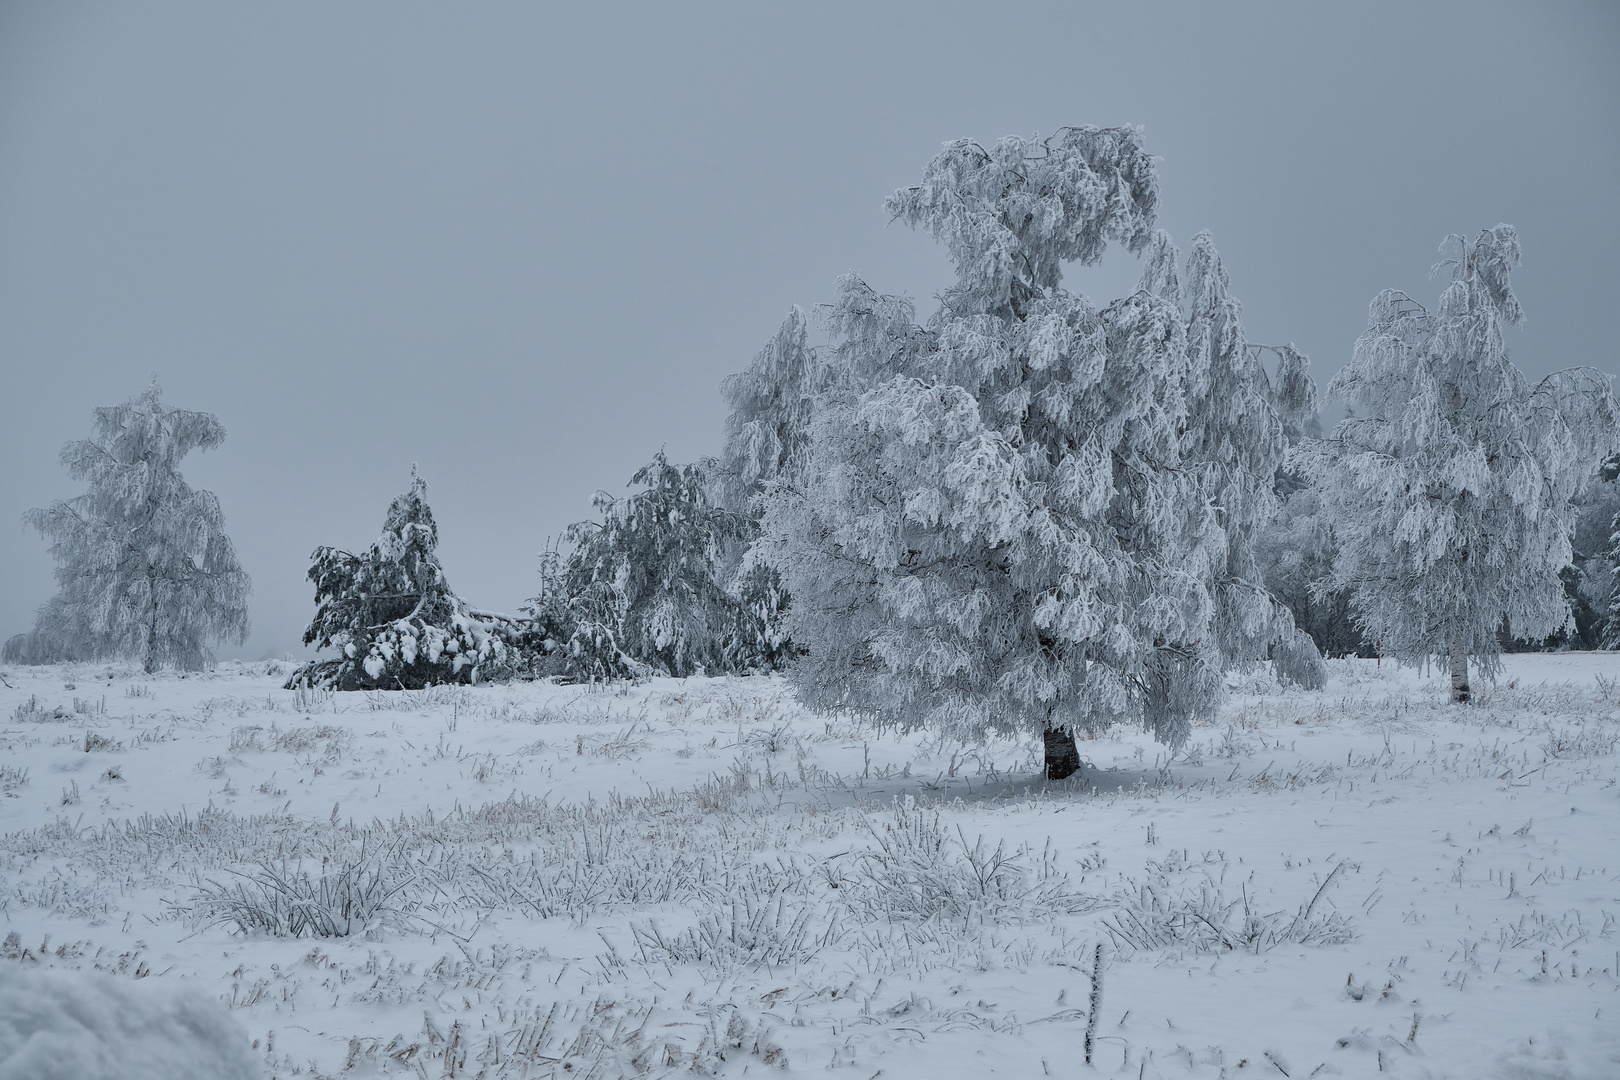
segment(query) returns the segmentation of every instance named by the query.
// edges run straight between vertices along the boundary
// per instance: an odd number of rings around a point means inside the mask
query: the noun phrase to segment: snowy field
[[[805,713],[777,679],[662,680],[604,691],[540,684],[342,695],[284,691],[276,664],[231,664],[187,678],[99,666],[5,669],[0,708],[0,989],[69,986],[143,1001],[187,989],[200,1015],[231,1016],[267,1077],[464,1077],[823,1074],[854,1077],[1081,1076],[1089,1028],[1094,1071],[1106,1076],[1618,1077],[1620,1060],[1620,654],[1508,656],[1505,677],[1468,709],[1447,705],[1441,681],[1360,661],[1335,662],[1324,692],[1281,691],[1263,675],[1238,678],[1226,709],[1175,758],[1134,732],[1081,743],[1091,767],[1063,783],[1040,780],[1035,740],[965,747]],[[117,1044],[116,1026],[87,1009],[83,1025]]]

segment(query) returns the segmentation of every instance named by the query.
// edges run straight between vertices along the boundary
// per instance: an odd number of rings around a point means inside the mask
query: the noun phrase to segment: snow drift
[[[165,987],[152,980],[135,983],[99,973],[31,970],[9,963],[0,979],[0,1080],[257,1080],[262,1075],[248,1048],[248,1040],[222,1006],[191,992]]]

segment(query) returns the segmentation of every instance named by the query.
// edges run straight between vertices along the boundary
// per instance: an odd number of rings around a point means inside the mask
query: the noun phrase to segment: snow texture
[[[161,984],[155,979],[134,980],[95,972],[25,969],[11,963],[0,978],[0,1080],[258,1080],[263,1075],[242,1029],[219,1003],[206,1000],[196,989]]]
[[[1620,1076],[1614,1009],[1620,994],[1620,655],[1567,653],[1504,655],[1502,679],[1465,707],[1449,705],[1446,681],[1371,660],[1330,661],[1324,689],[1284,688],[1267,663],[1228,676],[1226,702],[1171,758],[1144,733],[1119,729],[1078,742],[1087,765],[1067,781],[1043,780],[1039,739],[882,733],[852,717],[807,712],[780,677],[662,679],[605,689],[540,683],[344,693],[284,688],[274,664],[233,664],[185,676],[90,664],[0,669],[0,993],[35,972],[84,972],[153,1001],[179,985],[226,1005],[266,1078],[756,1076],[775,1068],[847,1078],[1075,1075],[1089,1028],[1096,1075],[1111,1077],[1373,1076],[1409,1079]]]

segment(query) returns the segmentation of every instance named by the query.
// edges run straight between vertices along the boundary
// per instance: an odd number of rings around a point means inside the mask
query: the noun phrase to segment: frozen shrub
[[[1276,675],[1281,682],[1298,686],[1308,690],[1320,690],[1326,685],[1327,671],[1325,664],[1312,637],[1302,629],[1296,629],[1271,646]]]
[[[1182,948],[1197,952],[1240,950],[1260,953],[1285,943],[1315,945],[1342,944],[1355,939],[1353,923],[1325,902],[1325,895],[1348,864],[1341,860],[1292,915],[1282,911],[1265,911],[1257,906],[1259,897],[1246,881],[1240,886],[1238,898],[1230,898],[1225,880],[1229,867],[1225,859],[1207,854],[1195,864],[1173,850],[1165,860],[1147,863],[1148,876],[1132,881],[1115,895],[1116,910],[1102,921],[1117,948],[1136,951]]]
[[[981,838],[969,845],[959,828],[954,836],[942,825],[938,811],[924,810],[909,797],[896,801],[888,821],[866,823],[875,844],[827,871],[845,909],[862,921],[953,919],[987,916],[1011,918],[1088,910],[1093,900],[1070,891],[1066,877],[1056,870],[1050,850],[1032,867],[1036,854],[1025,847],[1011,852],[1001,843],[990,849]]]

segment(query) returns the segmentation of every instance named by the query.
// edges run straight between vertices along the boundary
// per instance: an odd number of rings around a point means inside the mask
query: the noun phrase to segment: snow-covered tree
[[[814,706],[855,710],[899,728],[926,726],[969,738],[991,731],[1048,732],[1049,763],[1071,758],[1072,732],[1134,718],[1172,745],[1219,702],[1221,671],[1293,633],[1285,612],[1266,597],[1248,550],[1285,444],[1280,420],[1245,343],[1217,256],[1205,235],[1196,239],[1183,296],[1174,246],[1151,230],[1158,198],[1153,165],[1134,128],[1067,128],[1047,140],[1002,139],[990,151],[966,141],[951,144],[927,166],[922,183],[889,199],[891,214],[940,238],[956,265],[957,279],[926,326],[917,325],[912,304],[846,276],[824,318],[832,339],[815,374],[794,380],[813,396],[801,464],[763,483],[760,558],[779,570],[792,598],[786,629],[808,655],[791,670],[799,694]],[[1139,289],[1102,309],[1060,287],[1064,263],[1096,264],[1109,240],[1151,255]],[[752,416],[738,412],[731,430],[746,430]]]
[[[413,469],[411,488],[391,502],[381,536],[360,555],[324,545],[314,550],[307,576],[316,587],[317,612],[303,639],[306,645],[337,649],[338,657],[313,661],[294,671],[287,684],[341,689],[415,689],[443,683],[463,683],[508,674],[518,658],[511,644],[518,631],[514,619],[473,609],[452,592],[436,554],[438,529],[425,498],[426,484]]]
[[[1575,526],[1572,537],[1572,562],[1561,573],[1571,611],[1572,626],[1567,634],[1555,636],[1546,646],[1557,648],[1595,649],[1610,648],[1617,627],[1613,619],[1615,590],[1620,584],[1613,545],[1613,524],[1620,511],[1620,486],[1614,481],[1617,459],[1611,457],[1604,467],[1592,473],[1574,499]]]
[[[1573,545],[1574,553],[1573,565],[1565,571],[1566,590],[1570,593],[1574,619],[1577,625],[1576,648],[1620,649],[1620,454],[1612,454],[1603,461],[1576,500],[1578,513]]]
[[[1256,539],[1256,553],[1268,591],[1289,610],[1295,625],[1311,637],[1322,656],[1363,655],[1363,637],[1349,614],[1348,600],[1342,592],[1325,595],[1313,593],[1312,585],[1330,575],[1337,548],[1332,518],[1323,510],[1320,495],[1314,486],[1304,483],[1283,495],[1278,511]],[[1301,475],[1290,470],[1286,475],[1292,481]]]
[[[1336,547],[1331,519],[1323,512],[1319,496],[1303,469],[1285,464],[1275,474],[1274,491],[1281,504],[1255,537],[1254,553],[1267,590],[1288,610],[1296,628],[1309,636],[1321,656],[1357,655],[1363,648],[1362,636],[1348,616],[1348,603],[1342,593],[1319,598],[1311,593],[1312,583],[1329,575]],[[1282,422],[1285,435],[1296,457],[1301,447],[1322,437],[1316,386],[1309,374],[1309,359],[1292,346],[1249,345],[1256,359],[1267,353],[1276,355],[1276,379],[1270,382],[1269,397]]]
[[[1211,629],[1224,669],[1271,655],[1283,679],[1319,689],[1327,676],[1313,642],[1294,623],[1292,614],[1267,590],[1258,557],[1261,532],[1276,512],[1279,475],[1288,446],[1315,430],[1317,406],[1314,382],[1307,376],[1308,360],[1291,345],[1276,347],[1248,344],[1241,321],[1241,306],[1229,290],[1229,280],[1208,232],[1196,235],[1180,282],[1175,269],[1179,255],[1167,234],[1157,233],[1147,255],[1143,285],[1173,301],[1179,295],[1187,324],[1186,417],[1181,423],[1183,452],[1189,467],[1201,473],[1204,490],[1214,509],[1223,555],[1217,557],[1211,582],[1215,604]],[[1277,379],[1273,384],[1261,361],[1265,352],[1277,355]]]
[[[573,551],[542,566],[542,593],[528,607],[551,651],[562,650],[567,674],[579,679],[610,679],[658,673],[680,677],[702,672],[771,670],[783,660],[787,644],[775,630],[782,600],[772,573],[751,564],[734,575],[729,590],[723,572],[725,551],[745,544],[755,529],[750,517],[710,504],[708,481],[701,466],[671,464],[661,451],[630,480],[644,489],[619,499],[600,491],[592,500],[601,520],[575,523],[566,534]]]
[[[215,495],[190,488],[179,471],[179,462],[189,451],[216,448],[225,439],[225,428],[211,414],[165,407],[155,379],[143,393],[119,405],[94,410],[95,435],[67,444],[60,454],[73,479],[88,484],[83,495],[26,512],[24,520],[51,541],[60,592],[40,609],[34,632],[7,643],[7,658],[32,662],[119,657],[138,660],[149,673],[166,664],[195,671],[210,660],[209,642],[244,642],[250,630],[246,602],[252,583],[238,563]]]
[[[771,480],[795,473],[805,462],[819,381],[827,370],[808,343],[808,321],[802,309],[794,306],[775,335],[756,356],[748,368],[723,380],[720,393],[731,410],[727,420],[724,451],[714,467],[712,480],[718,504],[736,513],[751,513],[753,503]]]
[[[1616,407],[1606,377],[1586,368],[1562,370],[1532,386],[1509,358],[1502,331],[1523,321],[1509,278],[1521,255],[1514,228],[1501,224],[1470,240],[1452,235],[1442,247],[1452,277],[1433,313],[1403,293],[1387,290],[1375,298],[1351,362],[1334,378],[1329,391],[1356,409],[1310,459],[1324,503],[1331,509],[1339,544],[1338,557],[1318,592],[1344,591],[1357,625],[1389,655],[1407,664],[1448,663],[1454,701],[1470,699],[1469,658],[1489,675],[1498,669],[1501,631],[1523,639],[1541,639],[1568,625],[1570,612],[1559,572],[1571,564],[1572,500],[1588,469],[1613,449]]]

